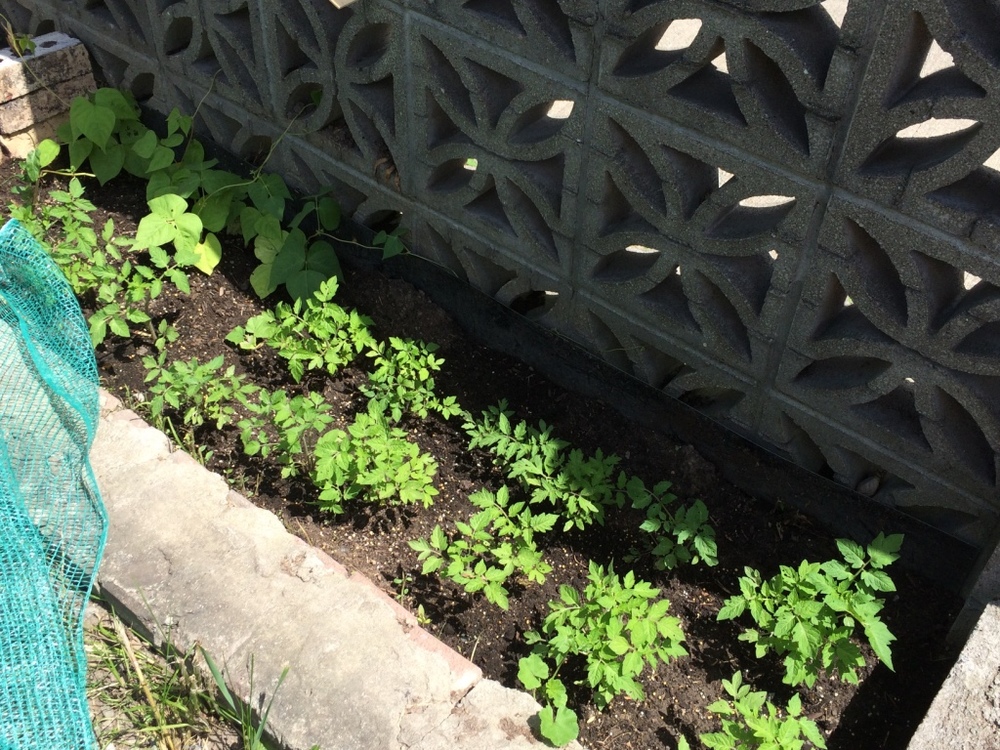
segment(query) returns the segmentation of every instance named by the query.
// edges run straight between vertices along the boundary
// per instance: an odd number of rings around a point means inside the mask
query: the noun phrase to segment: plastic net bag
[[[83,614],[107,534],[107,519],[88,460],[98,421],[98,379],[88,328],[69,284],[41,245],[15,220],[0,228],[0,750],[71,750],[96,748],[85,692],[85,656],[83,648]]]

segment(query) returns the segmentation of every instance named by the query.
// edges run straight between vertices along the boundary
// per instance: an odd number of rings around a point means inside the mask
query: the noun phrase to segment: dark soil
[[[667,478],[682,501],[703,498],[717,532],[720,564],[713,568],[696,565],[665,574],[640,561],[633,566],[639,576],[657,585],[683,623],[690,655],[643,677],[647,698],[641,704],[619,697],[601,714],[580,694],[581,742],[592,749],[674,748],[681,732],[697,747],[697,734],[720,728],[707,706],[722,695],[721,680],[740,670],[759,689],[767,689],[782,706],[790,696],[778,659],[755,660],[752,648],[737,640],[739,625],[715,621],[724,599],[736,591],[744,566],[754,566],[770,577],[780,565],[836,557],[835,535],[790,507],[758,500],[734,488],[694,449],[625,418],[607,404],[563,390],[520,361],[482,347],[419,290],[376,269],[348,268],[338,302],[373,317],[377,337],[402,336],[437,342],[446,361],[437,385],[440,393],[454,395],[473,414],[505,397],[520,418],[552,424],[556,435],[589,453],[598,449],[621,457],[621,468],[651,484]],[[469,450],[459,424],[433,418],[405,423],[413,440],[437,459],[439,496],[431,509],[356,506],[340,517],[323,516],[313,503],[314,491],[305,484],[282,480],[273,466],[243,456],[238,434],[232,429],[199,432],[198,439],[213,453],[209,465],[257,504],[276,513],[290,531],[326,551],[350,569],[360,571],[412,609],[421,604],[430,620],[428,630],[481,667],[485,675],[516,688],[517,660],[527,652],[522,633],[537,626],[563,582],[583,587],[589,559],[625,570],[621,555],[631,544],[639,520],[632,511],[611,513],[606,527],[545,538],[545,552],[554,569],[544,585],[514,585],[508,613],[433,576],[424,577],[407,542],[471,514],[467,495],[481,487],[497,488],[500,477],[484,453]],[[944,637],[960,603],[957,597],[899,566],[889,570],[898,586],[883,615],[898,640],[893,646],[896,673],[881,665],[866,667],[859,687],[824,679],[802,694],[806,714],[818,722],[833,750],[904,749],[956,656],[944,647]],[[361,406],[355,385],[366,376],[361,368],[349,369],[335,380],[313,376],[297,387],[286,374],[282,361],[268,351],[241,353],[223,341],[226,334],[263,308],[247,283],[256,260],[237,243],[226,246],[221,266],[211,277],[193,274],[191,296],[170,295],[158,303],[157,313],[170,319],[182,335],[170,351],[172,357],[209,359],[221,353],[238,369],[269,388],[319,391],[347,417]],[[97,357],[105,386],[134,406],[146,388],[141,358],[149,352],[149,340],[138,334],[131,340],[114,339],[98,348]],[[130,233],[145,212],[144,185],[122,177],[103,188],[88,184],[86,195],[98,205],[97,226],[112,215],[120,234]],[[15,173],[9,163],[0,167],[0,197],[6,206]],[[404,592],[395,581],[409,578]],[[870,665],[877,662],[865,646]]]

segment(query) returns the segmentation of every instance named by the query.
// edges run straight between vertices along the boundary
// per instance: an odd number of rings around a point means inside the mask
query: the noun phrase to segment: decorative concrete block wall
[[[59,29],[82,38],[109,83],[129,88],[156,110],[200,108],[200,132],[254,160],[277,144],[270,165],[307,191],[330,184],[357,219],[386,226],[402,220],[414,248],[498,299],[575,339],[621,368],[816,471],[978,545],[990,542],[998,521],[997,481],[1000,428],[1000,3],[974,0],[358,0],[342,11],[323,0],[0,0],[15,28],[37,32]]]

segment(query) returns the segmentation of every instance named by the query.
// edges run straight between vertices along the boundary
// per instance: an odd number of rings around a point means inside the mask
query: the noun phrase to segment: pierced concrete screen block
[[[66,29],[84,40],[105,78],[160,110],[201,108],[197,128],[252,162],[265,158],[308,192],[331,184],[360,221],[406,226],[418,250],[493,297],[582,343],[627,372],[767,443],[804,466],[976,543],[984,543],[1000,519],[997,495],[1000,443],[1000,138],[1000,9],[978,0],[687,0],[366,0],[345,6],[344,0],[209,0],[198,2],[0,0],[4,13],[27,31]]]

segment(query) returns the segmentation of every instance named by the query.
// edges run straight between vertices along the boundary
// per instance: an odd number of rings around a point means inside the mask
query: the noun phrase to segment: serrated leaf
[[[616,636],[609,641],[607,645],[614,653],[620,656],[628,652],[630,648],[628,641],[623,636]]]
[[[896,534],[885,537],[881,531],[868,547],[868,553],[874,566],[880,568],[887,566],[899,558],[898,553],[901,547],[904,536],[903,534]]]
[[[844,539],[838,539],[836,542],[837,546],[845,560],[853,567],[857,568],[864,565],[864,552],[860,545],[850,540]]]
[[[113,333],[123,338],[126,338],[130,336],[130,330],[126,322],[119,318],[110,318],[107,323]]]
[[[897,589],[888,574],[881,570],[866,570],[861,572],[861,580],[872,589],[876,591],[887,592],[892,592]]]
[[[745,598],[741,596],[734,596],[727,600],[717,616],[717,621],[729,620],[734,619],[742,615],[746,608],[747,603]]]
[[[878,657],[889,669],[894,671],[890,643],[896,639],[885,624],[879,620],[875,620],[864,624],[864,630],[867,638],[873,650]]]
[[[444,561],[443,558],[437,557],[431,557],[424,561],[422,568],[422,574],[425,575],[438,571],[442,566]]]

